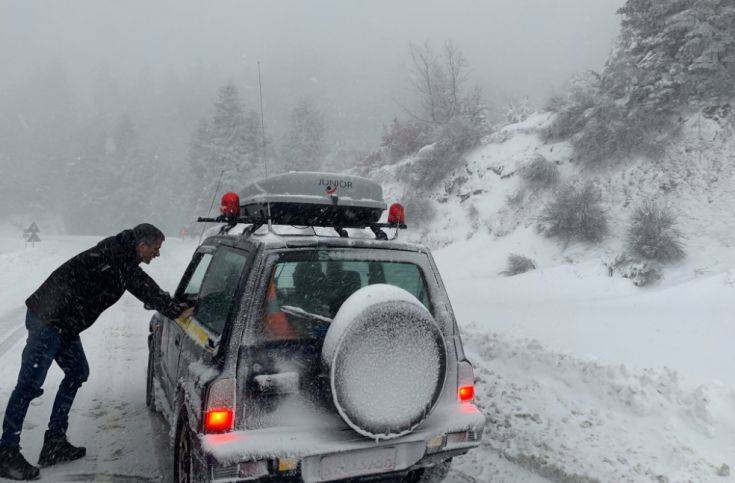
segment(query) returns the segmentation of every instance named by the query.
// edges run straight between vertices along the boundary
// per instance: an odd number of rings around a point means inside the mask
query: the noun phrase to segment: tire
[[[331,397],[336,410],[347,424],[358,433],[372,439],[392,439],[409,433],[427,417],[439,398],[446,376],[446,346],[442,333],[430,313],[413,295],[395,286],[377,284],[362,288],[349,297],[340,308],[328,330],[322,351],[322,358],[329,371]]]
[[[192,451],[192,440],[185,413],[181,415],[177,424],[177,429],[174,450],[174,464],[173,481],[176,483],[191,483],[197,481],[194,469]]]
[[[154,367],[153,352],[151,348],[149,349],[147,368],[146,391],[145,399],[146,405],[149,409],[155,412],[156,410],[154,391]]]

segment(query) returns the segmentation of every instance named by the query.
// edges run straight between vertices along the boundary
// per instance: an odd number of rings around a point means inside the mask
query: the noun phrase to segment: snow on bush
[[[447,122],[434,128],[431,138],[434,148],[429,155],[416,160],[413,164],[404,168],[412,171],[404,176],[412,187],[430,189],[436,186],[448,176],[458,165],[466,151],[478,144],[481,138],[487,132],[476,120],[464,117],[455,117]]]
[[[617,273],[624,278],[630,279],[636,287],[641,287],[648,286],[659,280],[663,277],[659,263],[654,261],[643,261],[636,259],[632,259],[626,255],[622,255],[617,257],[613,264],[609,265],[610,275]]]
[[[381,142],[381,147],[386,149],[389,161],[394,161],[411,154],[415,152],[430,142],[429,140],[430,130],[427,124],[411,120],[405,121],[400,121],[396,116],[389,127],[384,127],[384,130]]]
[[[669,207],[658,204],[654,201],[647,201],[636,209],[631,219],[631,223],[626,236],[626,247],[630,254],[646,260],[664,263],[681,260],[685,257],[685,253],[682,234],[676,227],[676,218],[674,213]]]
[[[502,275],[507,276],[512,276],[530,271],[536,269],[536,264],[532,259],[516,254],[509,254],[507,261],[507,268],[499,273]]]
[[[535,111],[530,101],[528,96],[514,97],[509,98],[507,101],[503,111],[505,121],[510,124],[520,123],[528,119]]]
[[[560,176],[558,168],[555,163],[548,161],[542,154],[537,154],[535,158],[524,167],[521,172],[521,176],[524,181],[534,189],[541,189],[551,187],[557,184]]]
[[[525,196],[525,190],[521,189],[517,191],[506,196],[506,202],[509,206],[514,207],[518,207],[523,203]]]
[[[372,438],[389,439],[408,433],[428,415],[436,401],[445,376],[446,351],[441,334],[428,310],[407,291],[391,285],[375,284],[360,289],[348,298],[337,313],[327,333],[322,351],[323,361],[329,369],[333,400],[341,417],[358,433]]]
[[[608,231],[607,216],[601,205],[601,193],[591,182],[580,187],[570,184],[565,185],[558,189],[553,200],[545,206],[539,217],[539,230],[547,236],[561,238],[567,242],[574,241],[599,242],[605,237]]]
[[[431,200],[425,197],[414,196],[410,196],[405,199],[404,204],[405,214],[410,223],[416,226],[423,225],[427,225],[434,217],[436,210]]]

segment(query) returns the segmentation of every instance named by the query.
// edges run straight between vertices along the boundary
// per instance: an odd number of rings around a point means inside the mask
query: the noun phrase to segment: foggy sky
[[[265,1],[65,1],[0,0],[0,93],[7,95],[42,69],[59,69],[72,89],[84,93],[92,89],[96,78],[107,75],[122,86],[158,82],[171,78],[196,79],[197,90],[191,91],[191,97],[202,97],[202,117],[215,98],[217,88],[229,80],[239,85],[249,107],[257,107],[257,61],[262,61],[266,126],[275,133],[282,129],[286,113],[301,96],[313,96],[326,110],[332,141],[364,148],[374,147],[385,123],[402,112],[396,101],[408,100],[408,44],[430,41],[437,47],[450,38],[464,53],[471,68],[471,82],[481,85],[485,98],[500,106],[506,97],[528,95],[539,105],[574,73],[602,67],[620,26],[615,12],[623,0],[495,0],[477,1],[397,0]],[[125,89],[119,99],[124,110]]]

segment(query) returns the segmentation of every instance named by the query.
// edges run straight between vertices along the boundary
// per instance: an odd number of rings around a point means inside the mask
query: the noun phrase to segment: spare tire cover
[[[428,310],[410,293],[398,287],[384,284],[375,284],[359,289],[346,300],[337,313],[327,333],[322,351],[323,360],[329,370],[333,402],[342,418],[358,433],[375,439],[390,439],[410,432],[427,417],[439,397],[446,375],[446,346],[441,332]]]

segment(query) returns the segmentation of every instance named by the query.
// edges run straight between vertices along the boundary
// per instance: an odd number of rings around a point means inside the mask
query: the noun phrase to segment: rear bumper
[[[204,474],[213,481],[237,481],[300,476],[305,482],[317,482],[387,473],[407,472],[423,466],[431,466],[453,456],[465,453],[480,444],[485,421],[479,410],[471,403],[435,412],[417,430],[403,437],[385,441],[372,441],[348,429],[285,427],[247,431],[238,431],[217,435],[201,435],[199,448]]]

